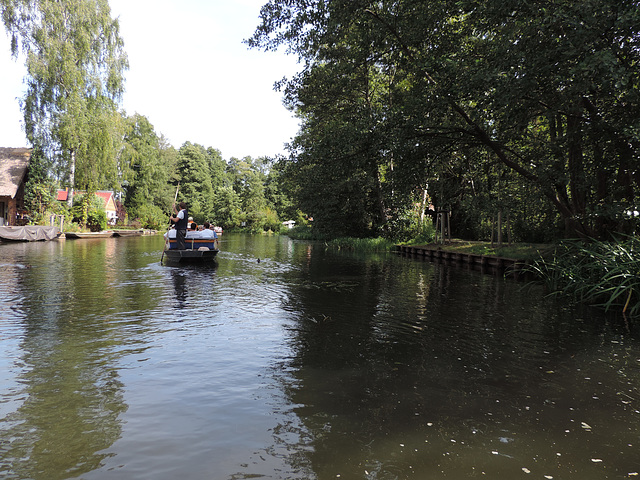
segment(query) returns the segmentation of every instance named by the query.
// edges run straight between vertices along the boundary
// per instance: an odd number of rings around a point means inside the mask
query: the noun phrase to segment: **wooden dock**
[[[498,273],[518,278],[524,276],[528,277],[531,273],[526,270],[529,264],[527,261],[487,255],[472,254],[446,250],[440,247],[428,246],[409,246],[399,245],[396,250],[404,256],[415,258],[419,258],[439,263],[444,263],[450,265],[466,266],[472,269],[481,271],[483,273]]]

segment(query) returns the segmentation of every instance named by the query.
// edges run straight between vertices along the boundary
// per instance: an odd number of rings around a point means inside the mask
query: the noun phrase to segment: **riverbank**
[[[640,318],[640,260],[639,238],[632,236],[620,238],[617,242],[566,240],[556,244],[518,244],[498,246],[485,242],[453,240],[444,244],[410,245],[397,245],[400,252],[436,260],[466,263],[472,267],[491,267],[497,271],[516,276],[525,275],[539,280],[550,293],[580,302],[619,312],[631,318]]]
[[[476,241],[470,241],[457,239],[453,239],[443,244],[439,243],[432,243],[417,245],[397,245],[397,248],[406,247],[420,248],[432,250],[438,250],[460,254],[488,256],[509,259],[514,261],[531,262],[552,254],[555,246],[548,244],[535,244],[531,243],[513,244],[509,245],[505,244],[499,246],[490,242]]]
[[[504,244],[499,246],[490,242],[453,239],[443,244],[439,243],[419,243],[415,240],[410,243],[401,243],[381,237],[371,238],[340,237],[332,238],[315,234],[309,227],[297,227],[282,233],[295,240],[319,241],[324,242],[326,246],[340,250],[351,250],[361,252],[381,252],[396,251],[403,247],[408,247],[434,249],[450,252],[478,255],[502,257],[514,260],[529,261],[539,260],[541,256],[551,255],[555,247],[551,244],[536,244],[532,243]]]
[[[396,251],[403,255],[411,256],[413,258],[422,258],[426,260],[462,266],[478,270],[484,273],[497,273],[516,278],[533,278],[532,264],[541,258],[541,248],[529,245],[493,246],[479,242],[467,242],[456,240],[444,244],[410,245],[396,245]]]

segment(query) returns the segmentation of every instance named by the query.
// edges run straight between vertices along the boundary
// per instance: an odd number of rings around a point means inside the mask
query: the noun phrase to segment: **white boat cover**
[[[60,233],[57,227],[51,226],[7,226],[3,227],[0,227],[0,239],[18,241],[30,241],[51,240],[58,237]]]

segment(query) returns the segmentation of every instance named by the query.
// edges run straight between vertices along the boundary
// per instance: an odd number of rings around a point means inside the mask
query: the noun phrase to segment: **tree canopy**
[[[295,77],[278,82],[286,105],[300,117],[303,126],[288,147],[288,158],[223,158],[219,150],[189,142],[176,149],[163,138],[143,115],[118,112],[127,62],[117,20],[112,18],[107,0],[0,0],[3,23],[12,37],[12,53],[25,55],[27,67],[26,94],[22,104],[27,135],[34,148],[34,179],[39,182],[51,174],[62,184],[90,191],[95,188],[123,190],[129,214],[157,226],[170,211],[176,186],[198,222],[209,221],[231,228],[242,226],[255,231],[278,228],[280,219],[302,220],[311,215],[315,229],[331,235],[409,237],[422,229],[426,213],[451,212],[454,233],[467,238],[487,238],[492,217],[509,217],[516,241],[546,241],[562,236],[603,237],[612,232],[632,233],[640,224],[638,197],[640,185],[640,6],[637,0],[539,0],[429,0],[271,0],[262,7],[260,24],[247,44],[264,50],[284,48],[301,59],[304,69]],[[50,204],[51,190],[36,184],[28,195],[34,205]]]
[[[123,131],[117,107],[123,89],[123,72],[129,67],[117,21],[111,17],[108,0],[1,0],[0,5],[3,22],[12,39],[12,53],[17,56],[21,52],[25,55],[27,68],[26,93],[22,103],[27,139],[50,158],[54,173],[72,188],[95,189],[97,185],[115,188],[117,151]]]
[[[507,206],[522,225],[528,215],[554,236],[562,226],[567,235],[597,236],[609,231],[627,231],[635,225],[627,212],[638,210],[640,117],[640,9],[637,1],[622,0],[552,1],[498,0],[369,1],[363,0],[270,0],[261,10],[261,22],[248,45],[269,50],[283,46],[306,63],[302,73],[284,84],[286,101],[303,119],[302,131],[291,145],[290,170],[300,184],[299,197],[320,225],[342,225],[351,217],[354,231],[379,231],[402,220],[406,208],[426,188],[437,208],[453,208],[461,223]],[[545,212],[544,219],[532,213]]]

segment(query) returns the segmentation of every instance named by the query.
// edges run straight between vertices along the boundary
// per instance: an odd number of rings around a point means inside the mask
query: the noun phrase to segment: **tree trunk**
[[[420,223],[421,227],[424,224],[424,220],[426,208],[427,191],[427,187],[423,191],[422,201],[421,206]]]
[[[73,206],[73,201],[75,181],[75,150],[71,148],[70,153],[70,164],[69,185],[69,189],[68,193],[67,204],[69,208]]]
[[[582,121],[578,118],[581,112],[576,112],[567,117],[568,166],[570,181],[570,190],[572,210],[574,214],[584,218],[586,211],[586,190],[582,138]]]

